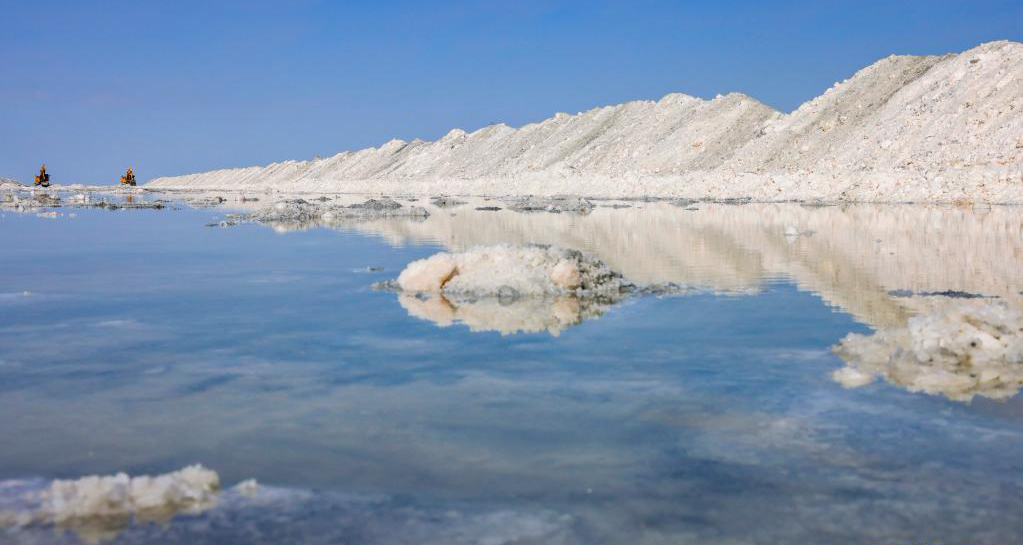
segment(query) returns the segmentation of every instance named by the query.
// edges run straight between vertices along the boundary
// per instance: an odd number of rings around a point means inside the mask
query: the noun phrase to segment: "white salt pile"
[[[378,288],[400,291],[399,302],[412,316],[446,327],[457,322],[467,325],[472,332],[496,331],[505,334],[546,332],[555,336],[570,327],[600,316],[612,305],[633,294],[664,295],[682,293],[685,289],[675,284],[660,284],[638,287],[599,260],[576,251],[554,246],[497,244],[490,246],[477,246],[458,253],[440,253],[408,264],[395,282],[378,284]]]
[[[0,526],[25,526],[37,524],[78,524],[87,519],[106,519],[114,522],[134,515],[155,518],[168,518],[179,512],[199,512],[214,505],[219,488],[219,478],[216,472],[194,464],[177,471],[152,477],[144,476],[130,477],[124,473],[106,476],[93,475],[74,480],[54,480],[42,491],[22,499],[27,509],[0,512]]]
[[[171,509],[178,511],[210,505],[215,499],[219,486],[219,477],[216,472],[194,464],[177,471],[153,477],[147,476],[130,477],[124,473],[108,476],[90,476],[75,480],[55,480],[43,494],[42,513],[47,521],[58,523],[71,519],[128,515],[145,511]]]
[[[958,200],[1023,203],[1023,44],[1004,41],[985,44],[955,56],[893,56],[869,66],[789,114],[782,114],[748,97],[732,93],[709,101],[679,94],[590,110],[573,116],[561,112],[544,121],[515,129],[501,124],[468,133],[456,128],[436,142],[393,140],[379,147],[303,162],[294,161],[152,180],[150,187],[239,189],[272,188],[284,190],[504,196],[573,194],[594,197],[745,197],[761,200],[808,200],[952,202]]]
[[[871,336],[849,334],[833,349],[848,365],[832,374],[834,379],[849,389],[871,383],[877,375],[909,391],[943,395],[955,401],[969,401],[976,395],[997,399],[1014,396],[1023,384],[1023,314],[1002,304],[984,304],[956,303],[939,312],[909,319],[907,327],[878,332]]]
[[[397,280],[397,288],[406,293],[425,293],[480,297],[492,296],[506,298],[571,295],[583,298],[602,298],[619,299],[633,287],[599,260],[585,256],[580,252],[551,246],[529,245],[523,246],[495,245],[478,247],[456,253],[438,253],[428,258],[412,262],[402,271]]]
[[[114,540],[133,523],[140,525],[155,523],[165,525],[178,514],[186,513],[193,514],[204,513],[223,502],[236,503],[241,498],[252,498],[263,495],[262,487],[252,478],[242,482],[221,495],[218,473],[198,465],[192,465],[177,471],[159,475],[131,477],[124,473],[104,476],[95,475],[73,480],[54,480],[47,485],[34,480],[0,481],[0,535],[29,535],[20,532],[30,532],[41,527],[54,526],[61,532],[71,530],[83,543],[96,544]]]
[[[428,217],[429,213],[425,208],[417,206],[405,206],[391,199],[384,198],[380,199],[369,199],[365,202],[344,206],[326,202],[309,202],[303,199],[287,199],[278,201],[242,218],[248,220],[273,224],[297,224],[307,226],[328,226],[347,220],[362,220],[386,218],[405,218],[420,219]]]

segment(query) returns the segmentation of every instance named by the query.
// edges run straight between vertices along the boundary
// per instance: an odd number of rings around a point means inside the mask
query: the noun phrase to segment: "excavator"
[[[132,169],[130,167],[127,171],[127,173],[120,178],[120,184],[125,185],[132,186],[136,186],[136,179]]]
[[[40,170],[40,174],[35,177],[35,185],[43,187],[50,187],[50,175],[46,171],[46,166],[47,165],[43,164]]]

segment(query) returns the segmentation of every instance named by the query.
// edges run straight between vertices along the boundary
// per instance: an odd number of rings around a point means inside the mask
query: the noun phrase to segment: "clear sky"
[[[436,139],[454,127],[472,130],[498,121],[517,126],[563,111],[573,113],[598,106],[680,92],[707,98],[720,93],[740,91],[786,112],[865,66],[889,54],[931,54],[958,52],[998,38],[1023,41],[1023,2],[1017,0],[701,1],[697,2],[520,0],[457,2],[403,1],[332,2],[312,0],[248,1],[54,1],[0,0],[0,175],[28,183],[44,159],[57,183],[111,183],[131,164],[142,179],[310,157],[378,145],[392,138]]]

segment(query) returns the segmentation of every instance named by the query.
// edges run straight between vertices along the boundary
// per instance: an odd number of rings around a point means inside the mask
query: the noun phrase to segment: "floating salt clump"
[[[475,248],[459,253],[442,253],[410,263],[397,278],[397,286],[402,292],[417,293],[438,293],[480,296],[498,296],[502,291],[520,296],[547,296],[574,295],[578,297],[598,297],[616,299],[633,290],[634,286],[625,281],[620,274],[610,269],[601,261],[585,256],[580,252],[556,247],[535,245],[525,246],[495,245]]]
[[[42,494],[43,503],[40,514],[44,522],[59,523],[78,518],[125,516],[145,511],[162,510],[179,511],[211,505],[214,501],[219,487],[219,477],[217,473],[198,465],[193,465],[177,471],[153,477],[147,476],[130,477],[124,473],[108,476],[89,476],[74,480],[55,480]]]
[[[832,349],[848,366],[833,373],[832,378],[847,388],[854,388],[867,384],[878,376],[909,391],[940,395],[956,401],[969,401],[976,395],[1001,400],[1015,395],[1023,385],[1023,314],[1000,303],[988,304],[960,303],[950,304],[943,312],[911,318],[906,327],[880,331],[870,336],[850,334]]]
[[[303,199],[284,199],[244,217],[244,219],[261,223],[282,224],[299,224],[311,227],[329,225],[349,220],[368,220],[386,218],[403,218],[420,219],[428,217],[429,213],[425,208],[416,206],[408,207],[388,198],[370,199],[364,202],[345,206],[324,202],[310,202]]]

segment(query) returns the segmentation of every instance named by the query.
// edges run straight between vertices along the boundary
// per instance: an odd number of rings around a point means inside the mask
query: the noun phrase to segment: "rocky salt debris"
[[[217,207],[228,201],[226,198],[219,196],[206,196],[208,197],[192,198],[185,199],[186,204],[195,208],[206,208]]]
[[[22,185],[15,180],[6,178],[0,178],[0,190],[10,190],[8,191],[28,189],[27,187]]]
[[[431,204],[440,208],[447,208],[454,207],[466,204],[466,201],[464,201],[450,197],[443,196],[441,197],[437,197],[431,200]]]
[[[39,535],[39,530],[53,532],[49,527],[55,527],[60,532],[71,530],[83,543],[96,544],[114,540],[132,525],[159,524],[165,528],[176,515],[206,513],[225,502],[229,505],[238,506],[240,501],[249,501],[263,494],[262,487],[253,479],[248,479],[225,491],[220,490],[220,479],[217,473],[200,465],[192,465],[177,471],[154,476],[130,476],[124,473],[112,475],[94,475],[72,480],[55,480],[48,483],[35,479],[27,480],[0,481],[0,535]]]
[[[425,208],[416,206],[405,206],[389,198],[371,199],[364,202],[346,206],[325,202],[310,202],[303,199],[287,199],[278,201],[243,218],[262,223],[315,226],[326,226],[353,220],[367,220],[389,218],[425,219],[430,214]]]
[[[1016,395],[1023,384],[1023,313],[998,303],[989,304],[956,302],[933,314],[910,318],[906,327],[883,330],[869,336],[850,334],[832,349],[846,363],[846,367],[833,373],[833,379],[846,387],[853,388],[871,383],[878,377],[909,391],[943,396],[956,401],[969,401],[975,396],[1003,399]]]
[[[56,525],[62,528],[74,530],[86,543],[97,543],[111,539],[134,518],[139,522],[152,521],[167,521],[179,513],[197,513],[216,505],[220,483],[218,474],[197,464],[174,472],[155,476],[141,476],[131,477],[124,473],[105,476],[94,475],[74,480],[55,480],[39,492],[26,492],[19,498],[6,498],[6,502],[15,501],[18,507],[0,511],[0,528],[7,527],[20,528],[44,525]]]
[[[581,298],[602,298],[617,301],[636,288],[619,274],[609,268],[603,262],[574,250],[542,245],[513,246],[508,244],[474,248],[465,252],[453,253],[443,252],[409,264],[398,277],[396,284],[401,291],[407,293],[430,293],[479,297],[498,296],[502,293],[520,296],[573,296]]]
[[[589,214],[594,208],[594,204],[587,199],[578,197],[551,197],[547,198],[530,196],[524,198],[507,201],[508,209],[519,212],[545,212],[556,213],[569,212],[581,214]]]
[[[613,305],[632,295],[667,295],[684,292],[682,287],[672,284],[638,287],[599,260],[576,251],[552,246],[530,245],[523,246],[496,245],[478,247],[459,253],[441,253],[410,263],[394,281],[377,284],[374,288],[398,293],[400,304],[413,316],[445,327],[456,322],[464,323],[473,331],[497,331],[503,334],[547,332],[556,336],[567,328],[598,317]]]

